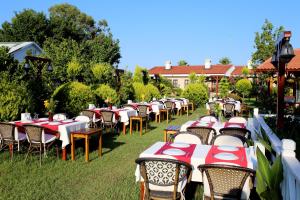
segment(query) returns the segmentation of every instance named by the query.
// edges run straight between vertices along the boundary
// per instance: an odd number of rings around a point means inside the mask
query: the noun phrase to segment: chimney
[[[205,69],[210,69],[211,67],[211,59],[205,59]]]
[[[249,69],[253,69],[252,65],[252,61],[250,60],[248,60],[247,65],[248,70]]]
[[[169,60],[165,62],[165,68],[166,70],[170,70],[171,68],[171,61]]]

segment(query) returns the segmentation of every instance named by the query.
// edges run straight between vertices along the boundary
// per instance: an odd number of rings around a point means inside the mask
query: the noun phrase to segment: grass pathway
[[[50,156],[44,159],[42,167],[39,167],[38,156],[33,156],[29,162],[24,162],[25,155],[16,153],[13,162],[9,161],[8,153],[0,152],[0,199],[53,199],[57,200],[78,199],[123,199],[138,199],[139,191],[139,184],[135,182],[135,178],[134,174],[136,166],[134,161],[142,151],[157,141],[163,141],[163,129],[167,126],[165,121],[159,124],[151,121],[151,130],[141,137],[135,131],[131,137],[128,130],[126,135],[121,134],[120,136],[104,135],[103,146],[103,157],[98,159],[94,144],[96,144],[96,140],[91,141],[93,150],[90,154],[91,163],[84,163],[84,156],[83,147],[80,143],[76,148],[76,162],[70,160],[64,161],[56,159],[55,154],[48,155]],[[198,108],[188,118],[186,115],[180,116],[176,116],[168,125],[180,125],[189,120],[193,120],[204,114],[205,110],[202,108]]]

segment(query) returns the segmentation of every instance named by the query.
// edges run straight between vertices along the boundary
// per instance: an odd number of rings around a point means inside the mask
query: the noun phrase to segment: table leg
[[[130,119],[130,135],[132,135],[132,119]]]
[[[74,137],[72,133],[71,136],[71,159],[74,160],[75,160],[75,146]]]
[[[63,149],[62,147],[62,160],[66,161],[67,159],[67,150],[65,146]]]
[[[85,159],[87,163],[89,160],[89,138],[87,135],[85,138]]]
[[[142,136],[142,121],[144,120],[140,119],[140,136]]]
[[[164,130],[164,142],[167,142],[167,130]]]
[[[169,117],[168,114],[169,116],[168,112],[169,113],[167,109],[167,123],[168,125],[168,121]]]
[[[144,182],[140,182],[140,200],[144,200],[144,190],[145,192]]]
[[[126,132],[126,125],[124,121],[123,123],[123,133],[125,136]]]
[[[102,134],[100,131],[99,136],[99,151],[98,154],[99,152],[99,157],[102,157]]]

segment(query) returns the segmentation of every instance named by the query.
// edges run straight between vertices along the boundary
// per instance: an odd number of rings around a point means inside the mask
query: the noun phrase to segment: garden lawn
[[[103,138],[103,155],[101,159],[97,157],[96,145],[97,141],[95,137],[91,139],[91,144],[90,163],[84,162],[83,141],[76,141],[76,161],[71,161],[69,156],[68,161],[63,161],[55,157],[55,150],[50,151],[48,157],[43,159],[42,167],[39,167],[38,155],[33,155],[24,163],[25,153],[15,153],[13,161],[10,163],[8,152],[0,152],[0,199],[52,199],[56,200],[63,199],[104,199],[126,199],[130,200],[139,198],[139,184],[135,182],[135,171],[136,167],[135,160],[139,155],[143,151],[157,141],[163,141],[163,130],[167,125],[165,120],[160,123],[150,122],[150,130],[141,137],[138,132],[134,132],[131,137],[127,128],[127,135],[113,136],[110,134],[105,134]],[[181,125],[187,121],[196,119],[200,116],[205,114],[205,108],[198,108],[189,116],[184,115],[180,116],[173,116],[173,120],[168,125]],[[196,192],[197,199],[201,199],[199,192]]]

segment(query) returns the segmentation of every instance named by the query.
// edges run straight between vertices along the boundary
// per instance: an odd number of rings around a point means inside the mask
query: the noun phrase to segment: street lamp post
[[[278,86],[277,97],[277,129],[282,129],[284,126],[284,90],[285,80],[286,66],[295,55],[294,54],[293,48],[291,44],[289,43],[291,35],[291,31],[284,31],[278,38],[276,43],[275,50],[272,57],[271,62],[273,65],[277,70],[277,82]]]

